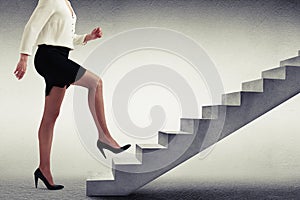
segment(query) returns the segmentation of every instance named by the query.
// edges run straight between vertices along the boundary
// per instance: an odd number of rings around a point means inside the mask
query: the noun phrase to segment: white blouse
[[[76,15],[71,7],[70,1],[62,0],[39,0],[38,4],[31,16],[24,29],[21,42],[20,49],[20,53],[32,55],[33,48],[35,45],[44,44],[56,46],[63,46],[74,50],[74,45],[84,45],[84,39],[87,34],[81,35],[75,34]]]

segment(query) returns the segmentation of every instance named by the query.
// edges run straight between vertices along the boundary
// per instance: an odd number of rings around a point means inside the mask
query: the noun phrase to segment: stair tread
[[[235,107],[241,107],[237,105],[226,105],[218,104],[216,105],[206,105],[201,107],[203,108],[207,108],[218,107],[222,108],[220,107],[230,107],[228,108],[232,107],[234,108]]]
[[[131,156],[133,157],[117,157],[113,158],[113,161],[115,165],[126,165],[130,164],[134,165],[138,164],[142,164],[140,160],[139,160],[135,157]]]
[[[86,180],[89,181],[113,181],[115,180],[112,171],[111,172],[103,173],[104,172],[95,173],[87,178]]]
[[[184,119],[197,120],[212,120],[210,119],[197,118],[182,118],[180,119]]]
[[[300,66],[300,56],[295,56],[297,57],[292,57],[285,60],[280,61],[280,66],[292,65],[299,66]]]
[[[168,148],[160,144],[136,144],[143,149],[165,149]]]
[[[244,82],[242,84],[242,91],[249,92],[253,91],[254,92],[263,92],[263,85],[264,81],[263,78],[258,79]]]
[[[241,93],[243,91],[234,91],[236,92],[231,92],[223,94],[221,95],[231,95]]]
[[[251,80],[249,80],[241,83],[246,85],[248,84],[251,84],[259,82],[262,82],[264,78],[260,78]]]
[[[158,131],[161,133],[172,134],[176,135],[176,134],[180,135],[181,134],[191,134],[193,133],[182,131]]]
[[[293,59],[298,59],[299,58],[300,60],[300,56],[292,56],[294,57],[290,57],[284,60],[280,60],[282,61],[280,62]]]
[[[279,67],[275,67],[267,69],[265,69],[261,72],[272,71],[270,70],[275,70],[280,69],[285,67],[280,66]]]
[[[241,93],[239,90],[238,92],[234,92],[223,94],[222,95],[222,105],[240,105],[241,103]]]
[[[286,68],[285,66],[283,67],[279,67],[266,70],[261,73],[262,74],[262,78],[265,79],[283,79],[283,81],[286,77]]]
[[[234,95],[246,93],[247,95],[247,93],[252,94],[258,94],[263,92],[257,91],[235,91],[237,92],[233,92],[222,94],[222,96]]]
[[[222,94],[225,95],[231,95],[238,94],[241,93],[239,94],[246,93],[251,93],[256,94],[257,93],[261,93],[263,92],[255,91],[235,91],[237,92],[233,92]]]
[[[191,118],[187,117],[183,117],[179,119],[193,120],[198,120],[200,118]]]

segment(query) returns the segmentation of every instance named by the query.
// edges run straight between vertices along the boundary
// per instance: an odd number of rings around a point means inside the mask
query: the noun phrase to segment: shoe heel
[[[98,148],[106,160],[106,156],[104,152],[103,147],[100,147]]]
[[[34,176],[35,186],[36,189],[38,185],[38,178],[35,174]]]

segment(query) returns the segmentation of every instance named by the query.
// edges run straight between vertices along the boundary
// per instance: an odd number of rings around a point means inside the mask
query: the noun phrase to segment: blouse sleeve
[[[31,16],[29,20],[25,26],[24,31],[22,37],[20,48],[20,53],[31,55],[32,55],[32,51],[35,44],[38,36],[44,26],[55,11],[55,7],[53,5],[53,1],[51,0],[39,0],[37,7],[36,7]]]
[[[84,41],[84,40],[87,34],[80,35],[74,34],[73,41],[74,46],[77,45],[84,45],[87,43],[85,42]]]

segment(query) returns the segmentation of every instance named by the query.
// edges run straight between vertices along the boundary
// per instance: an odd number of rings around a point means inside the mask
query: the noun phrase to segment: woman
[[[34,58],[34,64],[37,71],[44,78],[46,86],[44,111],[38,132],[40,160],[39,166],[34,173],[35,185],[37,188],[38,179],[42,180],[48,189],[53,190],[63,189],[64,185],[55,185],[52,176],[50,168],[50,156],[53,134],[54,125],[59,113],[62,101],[66,90],[71,84],[81,86],[88,89],[88,101],[90,110],[98,130],[98,136],[97,147],[106,159],[103,149],[109,150],[115,153],[119,153],[129,148],[130,144],[122,147],[112,138],[107,127],[105,118],[102,91],[102,81],[99,77],[88,70],[69,59],[68,60],[69,51],[74,49],[74,45],[84,45],[88,42],[102,37],[102,32],[100,27],[94,29],[90,34],[76,35],[75,30],[76,16],[69,1],[67,0],[39,0],[37,5],[25,27],[22,38],[20,48],[20,59],[14,73],[19,80],[22,79],[26,71],[28,57],[32,54],[33,46],[38,44],[38,48]]]

